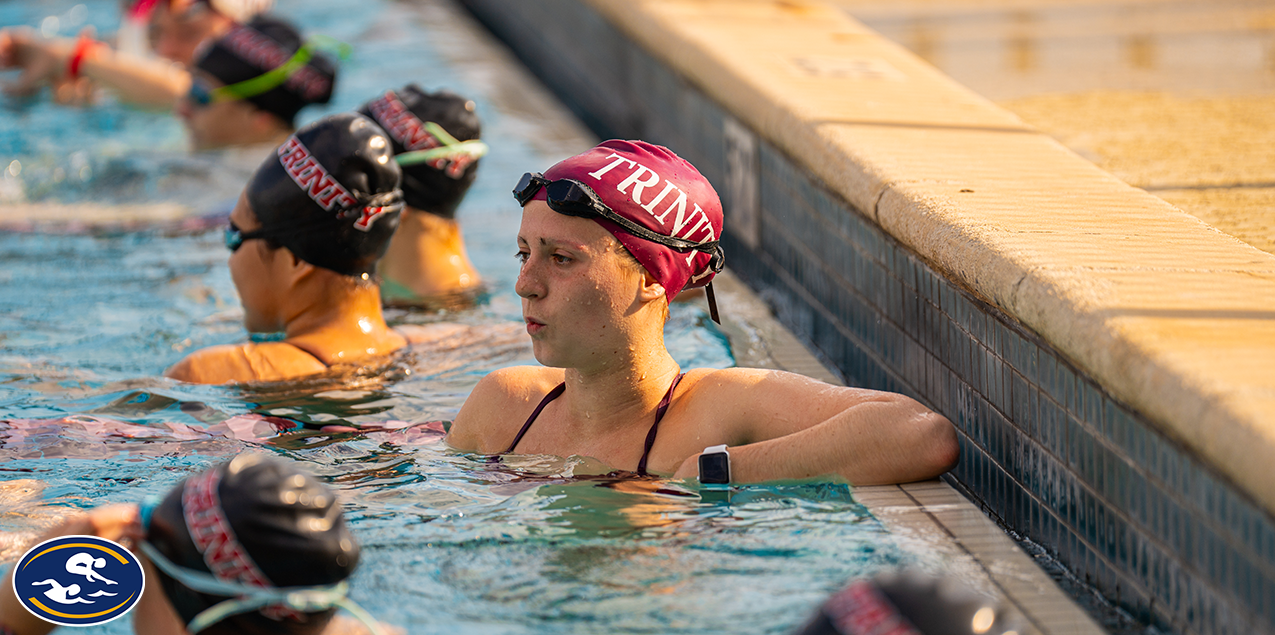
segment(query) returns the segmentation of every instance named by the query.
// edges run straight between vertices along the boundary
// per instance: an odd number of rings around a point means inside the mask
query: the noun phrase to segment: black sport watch
[[[727,446],[723,444],[705,448],[698,458],[699,474],[699,479],[702,484],[729,484],[731,480],[730,460]]]

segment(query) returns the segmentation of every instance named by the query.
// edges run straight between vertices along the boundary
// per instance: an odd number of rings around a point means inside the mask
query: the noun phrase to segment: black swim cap
[[[370,117],[386,130],[392,141],[395,154],[435,148],[446,145],[424,128],[424,122],[436,123],[459,141],[479,139],[481,126],[473,101],[445,90],[428,93],[415,84],[410,84],[398,91],[388,90],[383,96],[364,105],[359,112]],[[447,218],[454,218],[456,209],[476,177],[478,159],[464,154],[449,158],[442,158],[424,163],[403,167],[403,189],[406,203],[414,208]]]
[[[378,259],[383,255],[398,224],[403,199],[399,185],[402,171],[392,157],[390,142],[385,132],[368,118],[355,113],[339,113],[316,121],[295,132],[257,169],[246,187],[247,200],[262,226],[261,231],[302,260],[345,275],[356,276],[373,273]]]
[[[886,572],[868,580],[857,580],[828,599],[812,619],[792,635],[867,635],[886,632],[898,635],[999,635],[1015,631],[1013,622],[997,604],[963,589],[952,581],[942,580],[914,570],[906,570],[900,573]]]
[[[151,514],[146,540],[178,567],[211,573],[220,580],[259,587],[296,587],[339,583],[353,573],[359,558],[359,547],[344,523],[337,497],[327,486],[289,461],[260,455],[245,454],[185,480],[172,490]],[[283,607],[267,607],[261,610],[229,616],[201,632],[205,634],[271,634],[310,635],[322,632],[336,609],[305,614]],[[160,584],[183,623],[228,598],[195,592],[159,570]]]
[[[258,16],[246,25],[238,25],[216,40],[201,54],[197,53],[194,66],[227,85],[255,78],[286,64],[303,44],[303,38],[297,29],[283,20],[266,16]],[[328,102],[332,96],[335,79],[335,67],[329,59],[316,52],[307,63],[289,76],[282,84],[260,94],[250,96],[245,99],[261,109],[274,114],[289,125],[293,125],[297,112],[307,105]]]

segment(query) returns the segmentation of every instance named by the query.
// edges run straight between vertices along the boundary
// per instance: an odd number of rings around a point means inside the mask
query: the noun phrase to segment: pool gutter
[[[699,167],[724,196],[729,266],[850,383],[910,394],[950,417],[961,430],[962,462],[951,476],[997,519],[1038,544],[1143,622],[1183,632],[1246,633],[1275,629],[1275,258],[1216,231],[1142,190],[1127,186],[832,6],[807,0],[461,0],[601,136],[638,137],[667,145]]]

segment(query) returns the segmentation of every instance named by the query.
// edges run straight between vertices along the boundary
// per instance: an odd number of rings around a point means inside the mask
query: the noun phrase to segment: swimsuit
[[[644,450],[636,471],[637,476],[649,476],[647,469],[648,458],[656,438],[659,424],[666,412],[671,402],[672,397],[677,386],[683,378],[685,373],[679,373],[675,378],[657,408],[654,420],[645,439]],[[511,454],[545,406],[565,392],[565,381],[552,389],[542,400],[527,420],[507,450],[501,454]]]

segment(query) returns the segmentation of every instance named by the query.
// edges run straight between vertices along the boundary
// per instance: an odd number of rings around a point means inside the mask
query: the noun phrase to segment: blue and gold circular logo
[[[88,626],[108,622],[127,613],[141,597],[145,582],[142,567],[135,556],[115,542],[98,537],[77,535],[61,537],[42,542],[26,552],[13,569],[13,583],[15,592],[22,604],[34,615],[49,622],[65,626]]]

